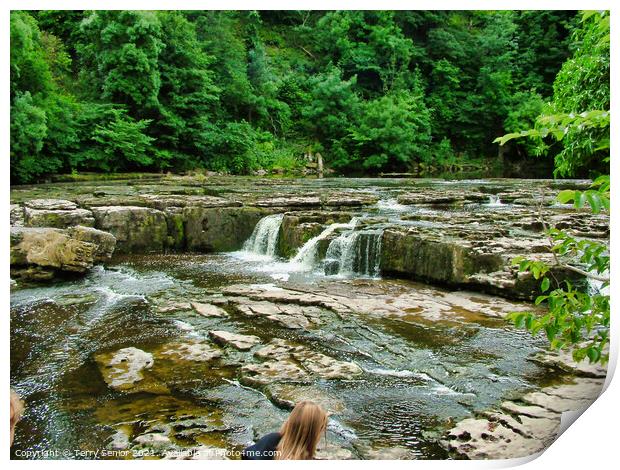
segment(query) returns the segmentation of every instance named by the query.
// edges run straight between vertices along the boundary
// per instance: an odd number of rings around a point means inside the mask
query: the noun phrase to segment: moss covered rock
[[[260,219],[272,212],[264,209],[252,207],[221,207],[214,208],[192,207],[184,207],[182,214],[182,219],[175,218],[172,224],[177,231],[180,219],[184,225],[184,246],[187,251],[210,252],[221,252],[234,251],[240,249],[246,239],[250,237],[254,228]]]
[[[165,214],[161,211],[152,208],[132,206],[102,206],[92,208],[97,228],[111,233],[115,236],[117,243],[116,251],[120,253],[139,253],[162,252],[168,241],[168,227]]]

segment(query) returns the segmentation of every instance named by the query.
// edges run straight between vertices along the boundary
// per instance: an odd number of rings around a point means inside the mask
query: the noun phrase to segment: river
[[[263,434],[277,430],[289,411],[282,402],[289,395],[316,398],[332,410],[325,446],[346,450],[352,457],[366,458],[389,449],[399,449],[411,458],[440,459],[449,457],[436,439],[455,422],[541,387],[570,380],[571,374],[530,359],[545,348],[545,340],[512,327],[503,317],[510,311],[533,309],[532,303],[463,288],[384,275],[381,261],[383,232],[393,226],[443,230],[446,218],[467,216],[470,221],[518,210],[522,205],[501,201],[501,191],[529,186],[527,180],[416,181],[417,187],[432,188],[440,194],[490,187],[483,199],[464,201],[461,205],[410,204],[401,196],[412,191],[409,180],[348,180],[328,179],[251,185],[252,201],[272,196],[273,189],[298,196],[328,190],[350,199],[357,194],[374,196],[374,202],[337,209],[351,216],[341,220],[320,221],[288,258],[282,255],[278,239],[287,209],[263,215],[236,251],[220,252],[120,253],[80,278],[60,278],[46,284],[19,282],[11,291],[11,384],[27,401],[26,417],[19,425],[11,457],[19,458],[50,449],[70,458],[91,458],[98,449],[122,446],[146,434],[164,433],[168,448],[212,447],[239,450]],[[275,338],[302,348],[303,380],[259,383],[243,368],[259,362],[255,352]],[[105,380],[100,357],[131,346],[154,356],[154,365],[142,371],[149,386],[130,390],[113,389]],[[354,363],[362,372],[334,379],[312,370],[311,353],[319,353],[340,363]],[[216,344],[208,331],[223,331],[259,337],[259,344],[248,351]],[[39,196],[68,198],[65,185],[13,189],[12,200],[17,203]],[[89,194],[94,189],[125,198],[129,187],[111,182],[77,186],[76,194]],[[183,358],[184,345],[199,345],[217,349],[218,356],[207,361]],[[233,180],[221,178],[209,194],[243,194],[248,185],[236,188]],[[138,182],[131,188],[141,193],[161,193],[161,185]],[[221,316],[204,315],[192,302],[217,306]],[[295,311],[273,314],[273,306],[292,305]],[[301,325],[286,324],[293,316]],[[258,305],[272,310],[261,315]],[[36,457],[59,457],[38,453]]]

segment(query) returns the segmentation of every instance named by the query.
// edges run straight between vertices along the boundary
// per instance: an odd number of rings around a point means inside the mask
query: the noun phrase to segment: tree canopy
[[[499,160],[494,138],[532,126],[545,105],[552,101],[561,113],[604,108],[609,96],[609,37],[597,25],[581,22],[574,11],[106,11],[95,11],[12,11],[11,16],[11,175],[13,183],[34,181],[51,173],[79,171],[173,170],[206,169],[243,174],[276,166],[296,167],[304,153],[320,151],[327,166],[342,174],[408,171],[415,164],[440,165],[448,161],[464,163],[481,159]],[[529,159],[541,153],[538,145],[519,141],[511,145],[508,156]],[[606,88],[581,87],[583,82],[606,83]],[[583,93],[568,96],[562,89],[583,89]]]

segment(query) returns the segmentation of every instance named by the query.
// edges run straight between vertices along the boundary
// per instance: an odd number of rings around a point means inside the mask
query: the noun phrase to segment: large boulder
[[[165,214],[159,210],[145,207],[131,206],[101,206],[92,208],[97,228],[111,233],[116,237],[117,243],[116,252],[121,253],[139,253],[162,252],[166,246],[168,230]]]
[[[14,276],[36,280],[53,278],[58,272],[85,273],[91,268],[95,262],[103,259],[114,250],[114,237],[99,231],[87,228],[76,228],[65,230],[49,228],[11,227],[11,269]]]
[[[505,263],[501,256],[491,253],[482,253],[475,250],[469,241],[456,238],[444,238],[440,234],[414,229],[407,230],[395,229],[384,230],[382,246],[381,268],[382,272],[408,275],[417,279],[448,284],[457,284],[466,283],[469,275],[481,272],[493,272],[503,267]]]
[[[469,225],[457,225],[438,227],[428,227],[420,226],[405,228],[396,227],[387,229],[383,232],[381,259],[380,265],[382,273],[390,276],[410,278],[424,282],[476,290],[515,299],[532,300],[540,293],[540,282],[527,272],[520,272],[512,264],[512,260],[519,255],[545,262],[552,266],[551,270],[555,279],[579,282],[579,276],[563,267],[555,266],[552,254],[548,252],[548,241],[537,235],[514,237],[505,228],[492,225],[485,225],[470,221]]]
[[[103,262],[109,260],[114,252],[116,245],[116,238],[111,234],[91,227],[77,226],[68,228],[67,232],[71,238],[81,241],[96,244],[96,249],[93,256],[95,262]]]

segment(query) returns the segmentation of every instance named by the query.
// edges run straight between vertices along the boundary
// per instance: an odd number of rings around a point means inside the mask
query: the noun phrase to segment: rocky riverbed
[[[295,402],[306,398],[320,402],[332,413],[326,442],[322,446],[319,458],[507,458],[536,453],[554,439],[561,411],[578,409],[596,398],[606,371],[572,363],[567,357],[546,353],[544,340],[514,329],[503,319],[509,312],[535,309],[536,282],[512,268],[511,259],[519,254],[549,260],[542,222],[584,236],[609,239],[609,217],[554,204],[553,194],[566,187],[585,188],[588,181],[335,179],[313,180],[165,176],[153,179],[14,187],[11,192],[11,381],[30,405],[13,450],[109,448],[133,457],[190,458],[181,451],[191,450],[194,458],[238,458],[235,453],[260,435],[277,429]],[[556,270],[558,278],[573,274]]]

